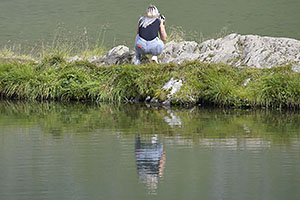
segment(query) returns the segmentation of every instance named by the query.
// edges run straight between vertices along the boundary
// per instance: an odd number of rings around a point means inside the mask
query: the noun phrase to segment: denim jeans
[[[153,54],[151,55],[157,56],[161,54],[164,46],[164,43],[157,37],[154,39],[150,41],[148,41],[140,37],[138,33],[136,36],[135,45],[135,50],[136,58],[139,59],[140,59],[142,55],[149,54]]]

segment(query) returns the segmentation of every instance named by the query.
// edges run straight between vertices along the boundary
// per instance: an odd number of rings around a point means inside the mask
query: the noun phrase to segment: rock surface
[[[235,66],[242,67],[247,67],[268,68],[280,65],[291,63],[300,63],[300,41],[295,40],[286,38],[282,38],[264,37],[252,35],[246,35],[244,36],[236,34],[231,34],[226,37],[215,40],[209,40],[200,44],[198,48],[202,48],[199,59],[201,61],[207,61],[217,63],[221,62],[230,64]]]
[[[186,60],[198,60],[202,62],[225,63],[240,67],[248,67],[267,68],[290,63],[300,64],[300,41],[292,39],[284,38],[263,37],[252,35],[245,35],[231,34],[223,38],[208,40],[202,43],[198,44],[194,42],[181,42],[179,43],[171,42],[167,44],[161,57],[161,63],[181,63]]]
[[[170,102],[173,98],[175,94],[179,91],[180,91],[181,88],[183,84],[183,81],[181,80],[175,80],[173,77],[161,88],[168,93],[167,95],[167,99],[162,103],[165,105],[170,105]]]
[[[172,98],[175,93],[179,91],[183,84],[183,81],[181,80],[176,80],[172,77],[163,87],[163,88],[165,91],[169,91],[169,94],[167,96],[168,99]]]
[[[83,59],[78,56],[75,56],[70,58],[66,61],[69,63],[77,61],[82,61]]]
[[[268,68],[291,63],[295,69],[295,71],[299,71],[300,61],[300,41],[294,39],[284,38],[265,37],[254,35],[240,35],[234,33],[222,38],[208,40],[199,44],[193,41],[176,42],[172,41],[166,44],[162,54],[159,57],[159,63],[163,64],[170,63],[175,63],[180,64],[185,61],[189,61],[198,60],[202,62],[215,63],[225,63],[240,67],[247,67]],[[134,51],[123,45],[112,48],[105,56],[98,58],[94,57],[89,60],[99,65],[116,65],[128,63],[133,63],[134,55]]]
[[[196,60],[199,58],[199,52],[200,54],[199,48],[197,43],[193,41],[185,41],[177,43],[173,41],[171,41],[165,45],[164,49],[159,59],[160,63],[175,63],[180,64],[185,61],[189,61]]]
[[[134,55],[134,51],[130,51],[130,49],[126,46],[122,45],[118,45],[120,46],[115,47],[108,52],[105,56],[101,58],[107,66],[108,65],[116,65],[128,63],[131,63]]]

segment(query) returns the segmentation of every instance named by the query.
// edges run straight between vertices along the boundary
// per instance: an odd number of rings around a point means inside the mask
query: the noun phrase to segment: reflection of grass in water
[[[219,139],[226,138],[259,138],[277,143],[288,144],[292,139],[300,137],[299,133],[300,125],[300,116],[295,112],[286,112],[259,110],[205,109],[196,107],[189,109],[181,109],[177,108],[172,110],[149,108],[143,105],[118,104],[95,104],[71,103],[65,104],[52,102],[39,103],[41,102],[0,102],[0,109],[1,116],[0,121],[1,125],[11,124],[11,120],[18,119],[13,126],[22,127],[34,127],[37,125],[42,126],[43,132],[58,137],[71,132],[75,134],[83,133],[88,134],[99,129],[106,130],[110,130],[121,133],[121,135],[140,134],[160,134],[174,139],[182,137],[182,140],[189,138],[197,143],[203,138]],[[164,120],[165,116],[170,116],[170,111],[182,121],[182,126],[169,126]]]

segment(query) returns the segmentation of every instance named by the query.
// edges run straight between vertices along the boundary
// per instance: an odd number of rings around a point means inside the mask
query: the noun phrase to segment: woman
[[[164,45],[163,41],[167,41],[167,36],[164,24],[164,17],[160,17],[160,15],[158,9],[154,5],[150,5],[147,9],[146,11],[146,15],[140,18],[138,22],[138,26],[136,38],[135,43],[135,47],[136,59],[134,62],[135,65],[139,65],[141,62],[140,63],[141,56],[147,54],[151,54],[153,55],[152,60],[158,63],[157,56],[160,55],[163,49]],[[158,37],[158,33],[159,33],[161,40]]]

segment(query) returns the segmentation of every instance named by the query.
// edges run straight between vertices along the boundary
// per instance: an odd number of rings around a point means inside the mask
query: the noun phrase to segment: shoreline
[[[149,63],[146,56],[143,64],[139,66],[133,66],[134,52],[124,45],[120,45],[108,51],[105,55],[100,57],[94,56],[88,59],[84,59],[77,56],[72,57],[58,52],[44,55],[40,60],[9,56],[0,58],[0,97],[10,99],[68,101],[117,102],[144,102],[166,106],[175,105],[205,105],[221,107],[248,108],[276,108],[300,109],[300,83],[299,79],[300,63],[300,41],[286,38],[276,38],[245,35],[231,34],[223,38],[213,39],[200,43],[184,41],[178,42],[172,41],[166,44],[163,52],[159,59],[161,64]]]
[[[166,64],[162,65],[150,63],[139,66],[135,66],[131,64],[111,66],[110,67],[100,66],[84,61],[68,62],[54,58],[40,63],[0,63],[0,96],[7,99],[65,101],[118,102],[146,102],[153,104],[168,106],[177,105],[185,106],[194,105],[240,108],[276,108],[299,109],[300,101],[300,87],[299,74],[291,69],[291,65],[268,69],[242,68],[221,64],[202,63],[198,61],[186,62],[181,65],[172,64]]]

